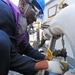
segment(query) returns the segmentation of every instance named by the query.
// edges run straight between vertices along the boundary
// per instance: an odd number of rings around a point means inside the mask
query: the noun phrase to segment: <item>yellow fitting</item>
[[[51,50],[49,48],[47,51],[47,54],[50,60],[54,59],[53,58],[53,55]]]
[[[65,0],[62,0],[59,4],[59,6],[61,6]]]

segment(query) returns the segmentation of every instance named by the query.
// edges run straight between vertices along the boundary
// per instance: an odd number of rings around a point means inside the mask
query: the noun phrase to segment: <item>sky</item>
[[[16,5],[18,5],[19,0],[10,0]],[[51,0],[45,0],[45,4],[46,3]]]
[[[12,1],[15,5],[19,6],[18,5],[19,0],[9,0]]]

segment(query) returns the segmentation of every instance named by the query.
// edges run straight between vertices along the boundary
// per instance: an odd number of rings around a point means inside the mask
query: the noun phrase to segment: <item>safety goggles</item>
[[[39,18],[37,17],[40,16],[40,10],[38,9],[33,5],[32,4],[32,9],[35,13],[35,18]]]
[[[36,18],[40,15],[40,11],[42,10],[40,10],[31,2],[32,0],[29,1],[27,0],[27,3],[26,8],[24,12],[25,15],[30,7],[31,7],[31,11],[32,9],[35,13],[35,18]]]

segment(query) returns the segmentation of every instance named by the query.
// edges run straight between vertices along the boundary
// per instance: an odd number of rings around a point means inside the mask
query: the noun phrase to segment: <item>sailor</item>
[[[38,13],[43,13],[44,6],[43,3],[44,5],[44,0],[34,0],[36,1],[32,0],[34,1],[26,0],[27,1],[21,0],[23,1],[22,4],[25,4],[25,7],[21,9],[24,9],[24,13],[23,14],[20,10],[19,12],[18,6],[17,8],[10,0],[0,0],[0,11],[1,9],[0,16],[0,75],[7,75],[9,70],[11,70],[16,71],[25,75],[34,75],[39,71],[37,70],[41,70],[45,69],[52,72],[59,74],[62,74],[63,73],[62,69],[63,67],[60,63],[59,61],[48,61],[48,60],[47,56],[46,56],[42,54],[37,50],[32,48],[29,43],[27,44],[24,39],[25,39],[24,35],[23,35],[26,30],[24,29],[23,31],[23,27],[25,26],[21,25],[22,24],[21,21],[22,20],[24,19],[25,20],[24,18],[26,18],[26,14],[30,6],[33,5],[37,7],[37,6],[40,8],[37,8],[41,11]],[[22,28],[22,32],[20,28],[20,26]],[[22,55],[23,53],[24,55],[24,56]],[[22,15],[22,19],[21,17]],[[31,4],[32,3],[34,4]],[[23,37],[20,37],[21,36]]]

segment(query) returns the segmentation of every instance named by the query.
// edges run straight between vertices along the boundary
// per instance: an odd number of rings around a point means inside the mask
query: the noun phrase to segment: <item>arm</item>
[[[49,60],[48,56],[41,54],[38,50],[33,48],[29,43],[27,47],[25,48],[27,49],[24,49],[22,53],[35,59],[44,60],[42,59],[46,60]]]
[[[37,70],[41,69],[39,70],[46,69],[48,71],[52,72],[56,74],[63,74],[63,69],[64,69],[62,65],[61,65],[59,61],[39,61],[41,62],[37,62],[35,65],[35,69]]]
[[[43,69],[47,69],[48,67],[48,63],[45,61],[39,61],[41,62],[37,62],[35,65],[35,69],[37,70],[41,69],[39,70]],[[44,66],[43,67],[43,65],[44,65]]]

